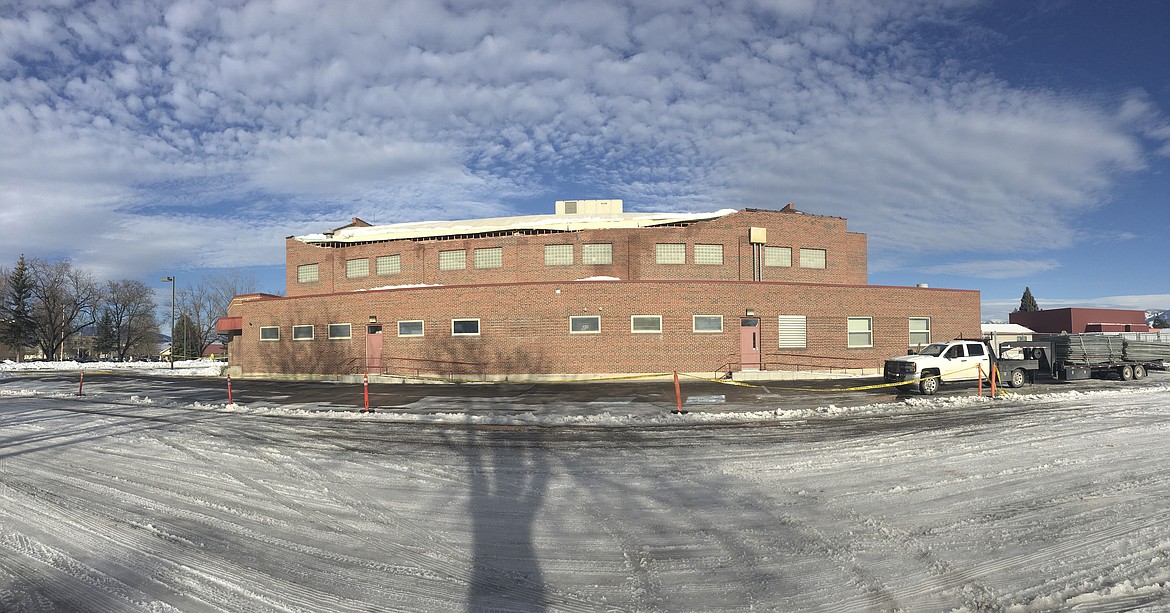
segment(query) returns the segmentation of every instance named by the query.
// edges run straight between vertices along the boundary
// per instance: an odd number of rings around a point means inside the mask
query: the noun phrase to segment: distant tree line
[[[89,271],[74,266],[69,260],[51,261],[22,256],[11,270],[0,267],[0,343],[11,347],[19,359],[29,350],[38,349],[41,355],[51,359],[107,356],[122,360],[135,356],[156,355],[161,341],[160,322],[169,328],[170,304],[166,303],[166,317],[159,317],[155,291],[139,280],[127,279],[98,283]],[[217,318],[225,313],[233,295],[255,291],[256,281],[250,276],[233,271],[225,275],[208,277],[195,285],[189,285],[175,292],[176,333],[171,352],[177,357],[198,357],[215,340],[214,325]],[[91,356],[66,356],[65,349],[70,340],[82,334],[93,337]]]

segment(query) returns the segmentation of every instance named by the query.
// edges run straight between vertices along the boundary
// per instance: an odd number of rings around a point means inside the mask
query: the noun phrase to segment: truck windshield
[[[934,343],[926,346],[917,352],[919,355],[934,356],[936,357],[941,355],[948,345],[945,344]]]

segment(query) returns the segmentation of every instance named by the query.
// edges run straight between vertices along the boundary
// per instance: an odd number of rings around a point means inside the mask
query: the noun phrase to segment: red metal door
[[[372,324],[368,326],[366,341],[366,372],[381,373],[383,368],[383,345],[382,326]]]
[[[741,321],[741,370],[761,370],[760,330],[758,318],[743,317]]]

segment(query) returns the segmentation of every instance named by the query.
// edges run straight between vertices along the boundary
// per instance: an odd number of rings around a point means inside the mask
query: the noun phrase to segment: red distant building
[[[1049,333],[1056,334],[1064,332],[1071,333],[1112,332],[1150,332],[1150,327],[1146,324],[1144,311],[1136,310],[1081,308],[1064,308],[1027,312],[1014,312],[1009,315],[1010,323],[1022,325],[1038,333]]]

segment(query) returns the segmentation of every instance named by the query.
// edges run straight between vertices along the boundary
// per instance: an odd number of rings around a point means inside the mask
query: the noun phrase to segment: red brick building
[[[1023,311],[1009,313],[1009,321],[1030,328],[1035,332],[1056,334],[1063,333],[1124,332],[1148,332],[1152,329],[1146,323],[1144,311],[1136,310],[1088,308],[1063,308],[1027,312]]]
[[[980,334],[978,291],[867,285],[866,235],[848,232],[843,218],[803,214],[790,206],[781,211],[752,210],[694,214],[622,213],[620,201],[561,201],[554,215],[372,226],[360,220],[327,233],[286,239],[287,297],[256,294],[236,297],[218,329],[232,334],[229,363],[236,374],[313,374],[460,375],[489,378],[558,377],[616,373],[861,370],[876,372],[884,359],[931,340]]]

